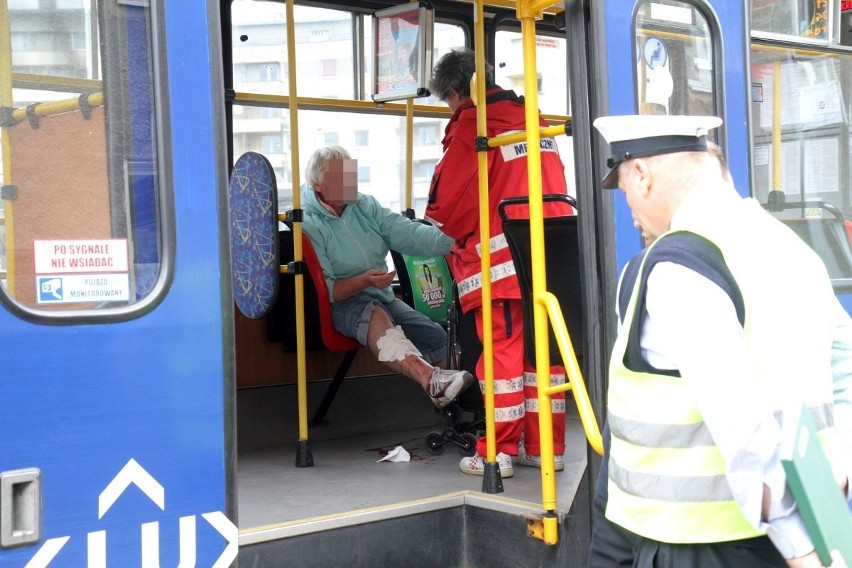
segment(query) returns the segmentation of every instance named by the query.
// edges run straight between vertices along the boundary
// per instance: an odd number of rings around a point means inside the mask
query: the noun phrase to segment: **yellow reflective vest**
[[[612,442],[610,450],[607,517],[624,528],[650,539],[673,543],[702,543],[738,540],[765,534],[744,518],[725,478],[726,465],[678,373],[668,374],[630,370],[624,363],[632,324],[642,306],[637,305],[645,268],[643,260],[611,357],[608,405]],[[726,223],[713,222],[711,213],[677,227],[703,237],[717,246],[742,295],[745,310],[744,333],[750,355],[751,373],[780,417],[789,400],[803,401],[815,414],[823,429],[832,424],[831,346],[836,299],[822,261],[794,233],[774,219],[754,201],[737,199],[717,213],[728,219]],[[658,238],[657,245],[671,233]]]

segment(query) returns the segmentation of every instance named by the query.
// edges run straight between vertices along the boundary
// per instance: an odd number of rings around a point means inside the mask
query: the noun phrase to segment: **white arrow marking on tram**
[[[165,498],[163,486],[154,479],[135,459],[131,458],[99,496],[99,520],[106,513],[124,491],[133,483],[158,506],[161,510],[165,510]]]
[[[70,536],[60,537],[47,540],[38,551],[30,560],[24,568],[45,568],[54,558],[67,542],[70,538]]]
[[[225,549],[215,563],[211,568],[225,568],[229,567],[237,556],[238,552],[238,539],[239,533],[237,527],[220,511],[202,514],[203,517],[227,540],[228,544]]]

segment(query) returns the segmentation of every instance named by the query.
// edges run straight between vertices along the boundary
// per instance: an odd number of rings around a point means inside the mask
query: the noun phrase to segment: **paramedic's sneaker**
[[[475,456],[462,458],[459,465],[461,471],[466,474],[483,476],[486,463],[486,459],[477,453],[473,455]],[[497,461],[502,479],[514,476],[514,471],[511,456],[501,452],[497,454]]]
[[[519,454],[514,460],[520,465],[541,468],[541,457],[539,456],[527,454],[522,444],[519,448]],[[564,470],[564,459],[562,455],[554,455],[554,467],[555,471],[560,471]]]
[[[471,374],[465,371],[447,370],[437,368],[433,371],[427,391],[436,407],[443,408],[449,404],[465,389],[473,382],[474,378]]]

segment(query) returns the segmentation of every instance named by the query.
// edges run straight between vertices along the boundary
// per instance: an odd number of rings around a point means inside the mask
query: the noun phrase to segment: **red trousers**
[[[531,455],[540,455],[540,432],[535,368],[528,364],[524,352],[523,307],[521,300],[494,300],[492,304],[493,371],[495,399],[495,432],[497,452],[517,456],[519,444],[523,433],[525,451]],[[551,399],[554,447],[554,453],[559,456],[565,453],[565,392],[554,395]],[[551,384],[565,383],[565,371],[563,366],[552,366],[551,371]],[[484,353],[476,364],[476,374],[484,393]],[[478,336],[483,340],[482,307],[475,310],[475,317]],[[483,436],[477,443],[477,452],[482,456],[486,456],[486,440]]]

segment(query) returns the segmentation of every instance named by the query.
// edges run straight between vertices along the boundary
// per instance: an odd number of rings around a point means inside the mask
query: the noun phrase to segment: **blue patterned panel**
[[[232,280],[234,298],[239,310],[248,318],[255,319],[262,317],[270,310],[276,299],[279,274],[277,195],[276,181],[272,167],[266,157],[254,152],[247,152],[237,160],[230,178],[229,191],[229,212]]]

